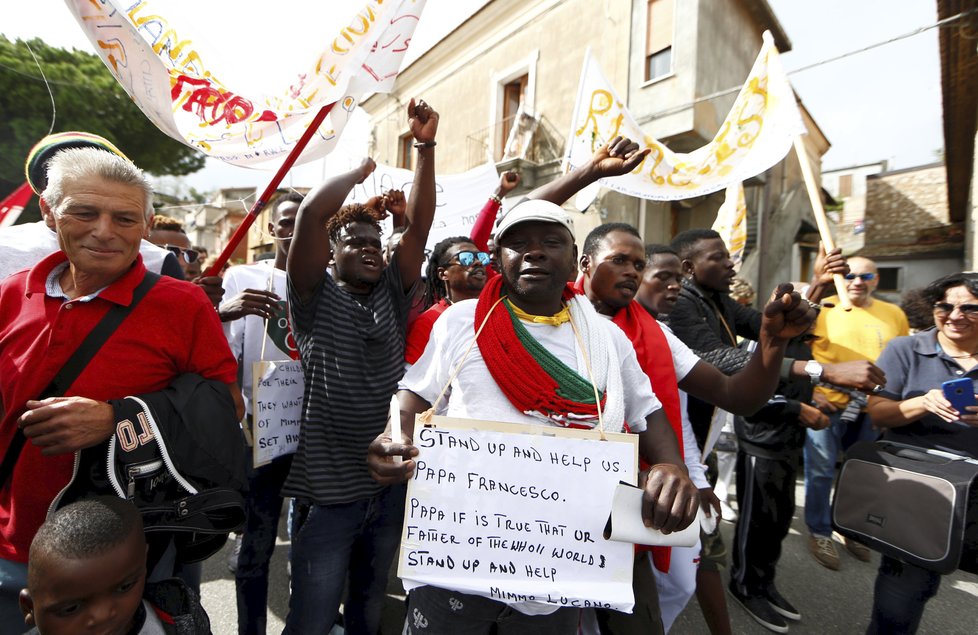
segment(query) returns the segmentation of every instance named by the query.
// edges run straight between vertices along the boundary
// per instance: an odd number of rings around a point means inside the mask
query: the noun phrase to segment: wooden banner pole
[[[794,137],[794,148],[797,155],[823,246],[827,254],[836,248],[822,203],[821,198],[808,157],[806,149],[801,134]],[[841,274],[835,274],[833,278],[839,299],[839,305],[848,312],[853,308],[847,294],[845,280]]]
[[[325,106],[317,113],[269,183],[250,209],[247,215],[235,231],[226,246],[209,269],[205,272],[203,276],[214,276],[218,275],[238,245],[246,236],[248,231],[269,201],[283,179],[334,106],[335,102]]]

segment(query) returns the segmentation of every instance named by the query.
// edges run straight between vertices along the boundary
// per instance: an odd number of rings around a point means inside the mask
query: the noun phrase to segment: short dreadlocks
[[[325,224],[331,243],[336,243],[341,230],[348,225],[355,223],[362,223],[373,226],[380,233],[382,233],[382,229],[379,223],[379,215],[375,210],[368,208],[360,203],[353,203],[342,207],[339,211],[327,220]]]

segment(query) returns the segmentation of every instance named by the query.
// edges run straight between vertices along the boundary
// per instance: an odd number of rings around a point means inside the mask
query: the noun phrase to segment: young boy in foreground
[[[28,569],[28,587],[20,592],[20,603],[30,634],[53,635],[100,632],[116,635],[163,634],[193,635],[210,634],[209,619],[193,593],[178,578],[146,585],[146,545],[141,517],[132,503],[113,497],[98,497],[68,505],[48,518],[37,532],[30,547]]]

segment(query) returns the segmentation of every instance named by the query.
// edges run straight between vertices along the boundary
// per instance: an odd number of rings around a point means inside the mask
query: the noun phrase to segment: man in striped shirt
[[[335,621],[344,587],[349,581],[344,613],[346,633],[374,635],[378,630],[388,572],[399,543],[404,503],[404,486],[382,487],[372,480],[365,461],[368,445],[386,427],[390,401],[402,374],[407,313],[424,260],[424,249],[435,208],[434,153],[438,116],[426,103],[411,100],[407,114],[419,157],[409,201],[396,191],[362,205],[341,206],[352,188],[370,175],[375,166],[372,160],[313,189],[300,207],[288,259],[288,302],[305,375],[303,418],[299,444],[282,494],[295,497],[299,509],[293,520],[292,567],[292,593],[285,633],[323,633]],[[389,264],[384,267],[379,221],[384,209],[396,215],[406,213],[409,223]]]

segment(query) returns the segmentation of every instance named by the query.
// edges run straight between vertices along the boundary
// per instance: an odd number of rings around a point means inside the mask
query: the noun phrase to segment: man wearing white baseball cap
[[[684,470],[677,440],[638,362],[632,344],[618,327],[599,316],[585,296],[577,295],[568,282],[576,272],[577,253],[570,216],[557,205],[540,199],[521,202],[499,221],[494,245],[500,274],[490,279],[477,299],[454,303],[435,323],[427,348],[400,383],[402,438],[392,442],[389,428],[371,444],[367,461],[374,478],[383,485],[403,482],[413,473],[418,450],[412,445],[414,415],[430,408],[456,368],[447,403],[439,402],[436,412],[447,416],[562,427],[597,428],[598,407],[593,390],[566,391],[569,386],[592,386],[588,371],[580,366],[578,347],[585,347],[597,389],[602,393],[603,429],[619,432],[627,421],[632,432],[639,433],[640,454],[653,466],[648,474],[643,516],[650,525],[668,532],[688,526],[695,516],[699,495]],[[482,632],[494,624],[503,632],[577,633],[580,610],[537,601],[501,601],[433,586],[417,586],[409,594],[407,633]],[[644,156],[631,153],[617,159],[625,173]],[[390,459],[397,454],[405,459],[401,464]],[[584,335],[578,343],[575,328]]]

